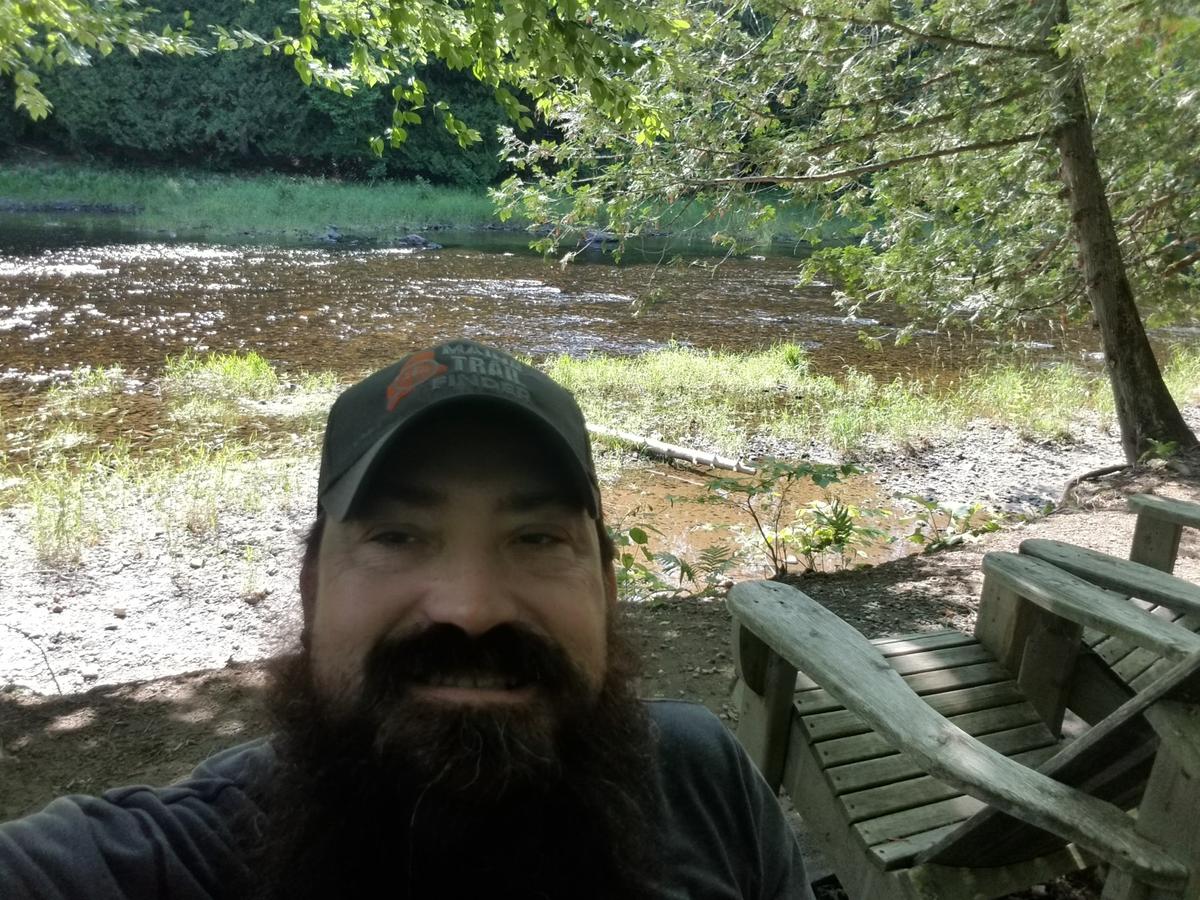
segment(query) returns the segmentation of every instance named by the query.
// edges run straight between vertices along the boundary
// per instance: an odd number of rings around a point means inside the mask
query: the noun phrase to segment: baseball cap
[[[517,421],[533,423],[562,456],[567,471],[577,479],[591,515],[598,518],[602,506],[584,417],[571,393],[542,372],[517,360],[507,352],[469,340],[454,340],[414,352],[346,389],[335,401],[329,413],[324,440],[318,488],[318,505],[336,520],[344,520],[370,491],[373,476],[391,447],[434,410],[467,400],[485,401],[509,408]]]

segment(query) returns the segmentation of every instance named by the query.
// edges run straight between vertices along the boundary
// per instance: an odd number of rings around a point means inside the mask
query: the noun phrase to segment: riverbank
[[[0,213],[100,216],[113,219],[127,229],[150,236],[158,234],[185,235],[194,240],[244,239],[248,237],[330,240],[386,242],[414,232],[481,229],[525,232],[532,224],[516,216],[502,220],[487,190],[474,190],[416,180],[360,182],[307,176],[261,173],[227,174],[185,169],[124,168],[64,160],[31,160],[0,157]],[[755,223],[749,214],[716,219],[701,204],[685,203],[662,216],[677,243],[708,242],[716,232],[736,236],[742,247],[774,248],[777,252],[804,253],[810,245],[795,236],[816,234],[819,241],[845,241],[853,223],[843,220],[823,221],[814,209],[784,205],[770,224]],[[597,249],[612,247],[602,234],[594,243]]]
[[[985,366],[951,381],[894,380],[885,384],[852,369],[837,377],[812,373],[802,347],[781,344],[766,351],[738,354],[674,347],[636,357],[550,357],[538,363],[575,392],[589,421],[761,466],[770,458],[794,465],[821,463],[857,467],[824,486],[803,473],[793,478],[741,477],[752,488],[750,509],[736,484],[714,481],[731,473],[669,466],[641,455],[636,444],[597,440],[597,464],[621,538],[674,558],[635,559],[626,566],[628,592],[644,597],[680,574],[678,560],[695,568],[706,549],[725,556],[681,588],[712,588],[731,572],[746,574],[762,567],[772,548],[755,539],[754,515],[771,515],[791,569],[838,569],[861,561],[877,562],[916,548],[910,542],[955,540],[1015,516],[1036,515],[1058,500],[1069,478],[1121,460],[1109,396],[1101,374],[1066,364]],[[158,373],[80,367],[43,391],[26,394],[0,415],[0,501],[7,546],[24,548],[13,566],[43,570],[71,583],[99,559],[123,572],[122,554],[181,561],[188,565],[210,540],[222,546],[217,565],[243,596],[256,595],[273,578],[269,561],[288,551],[249,540],[266,509],[309,511],[325,412],[341,386],[333,373],[284,372],[252,352],[171,356]],[[1180,349],[1165,367],[1168,384],[1195,427],[1199,422],[1200,354]],[[844,529],[813,553],[811,539],[835,501],[850,509]],[[239,536],[219,538],[231,526]]]
[[[185,775],[206,756],[261,734],[268,727],[262,706],[266,656],[291,643],[298,626],[296,586],[300,537],[311,515],[310,496],[286,509],[275,504],[248,520],[224,519],[220,533],[178,548],[159,542],[139,550],[129,546],[94,556],[75,574],[27,570],[0,586],[0,660],[29,658],[28,676],[20,680],[0,672],[0,767],[12,777],[0,780],[0,820],[27,812],[64,793],[90,793],[124,783],[166,784]],[[1181,499],[1200,500],[1200,480],[1175,468],[1153,465],[1087,489],[1080,504],[940,554],[908,557],[866,570],[802,579],[801,589],[870,636],[947,627],[971,628],[978,602],[981,555],[991,550],[1013,550],[1026,538],[1057,538],[1123,556],[1127,551],[1134,521],[1123,502],[1128,494],[1146,490]],[[733,728],[738,716],[731,692],[734,673],[728,616],[720,599],[679,599],[622,606],[625,623],[646,660],[640,693],[704,703]],[[269,543],[268,580],[255,594],[238,595],[239,540]],[[1013,897],[1095,900],[1095,883],[1085,879],[1036,890]],[[1200,575],[1200,546],[1190,537],[1182,546],[1177,573],[1194,580]],[[25,548],[14,547],[6,531],[0,554],[6,573]],[[818,857],[809,861],[815,876],[826,871]],[[0,533],[8,526],[8,514],[0,512]],[[189,663],[207,653],[210,663]]]
[[[42,211],[112,216],[128,226],[151,232],[172,232],[213,239],[251,235],[324,237],[333,225],[342,236],[382,239],[442,228],[523,228],[526,222],[501,223],[486,193],[417,181],[358,183],[308,177],[271,174],[228,175],[194,170],[123,169],[68,162],[19,162],[0,159],[0,212]]]

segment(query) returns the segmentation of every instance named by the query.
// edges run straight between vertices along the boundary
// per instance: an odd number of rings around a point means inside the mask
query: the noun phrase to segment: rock
[[[409,234],[396,240],[396,245],[413,249],[434,250],[438,250],[443,249],[442,245],[428,240],[421,235],[417,234]]]
[[[63,612],[63,607],[57,604],[52,607],[51,612],[57,614]]]
[[[266,588],[248,592],[243,599],[247,604],[253,606],[258,604],[269,595],[270,590]]]
[[[122,619],[126,618],[127,612],[125,608],[121,607],[117,607],[113,609],[113,614],[117,619]]]
[[[195,569],[199,569],[203,567],[204,563],[202,559],[194,558],[189,561],[190,568]]]
[[[110,631],[114,631],[118,629],[118,624],[110,624],[105,626],[104,625],[104,630]]]

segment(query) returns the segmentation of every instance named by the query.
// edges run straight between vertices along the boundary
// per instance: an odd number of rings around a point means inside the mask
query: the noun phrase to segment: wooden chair
[[[1145,610],[1195,632],[1200,630],[1200,587],[1172,575],[1183,527],[1200,527],[1200,504],[1169,500],[1151,495],[1134,495],[1128,504],[1138,514],[1129,561],[1058,541],[1034,539],[1021,543],[1020,552],[1049,562],[1089,582],[1118,593]],[[1066,706],[1090,723],[1096,721],[1161,675],[1169,663],[1147,649],[1116,636],[1088,628],[1083,635],[1085,646],[1076,664],[1081,671],[1074,679],[1074,691]]]
[[[795,588],[772,582],[739,584],[729,592],[742,694],[738,736],[774,787],[783,784],[835,869],[851,900],[993,898],[1098,862],[1112,866],[1104,897],[1114,900],[1200,898],[1200,832],[1190,821],[1200,807],[1200,637],[1032,556],[1001,553],[985,557],[985,584],[976,636],[946,631],[870,641]],[[1062,742],[1060,729],[1085,628],[1117,636],[1172,662],[1168,670],[1074,741]],[[1141,798],[1136,820],[1124,812]]]

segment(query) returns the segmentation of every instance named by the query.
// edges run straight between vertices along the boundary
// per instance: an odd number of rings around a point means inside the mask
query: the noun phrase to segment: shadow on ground
[[[0,821],[32,812],[56,796],[74,793],[94,794],[115,786],[134,783],[167,784],[186,775],[196,764],[221,749],[249,740],[266,731],[261,699],[266,677],[261,664],[247,664],[219,670],[196,672],[160,680],[99,687],[85,693],[54,697],[16,692],[0,693]]]

